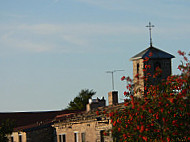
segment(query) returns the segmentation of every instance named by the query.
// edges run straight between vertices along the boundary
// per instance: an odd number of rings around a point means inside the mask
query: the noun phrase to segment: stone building
[[[107,113],[120,108],[124,107],[124,105],[122,104],[118,104],[118,91],[108,92],[109,106],[105,106],[105,101],[104,99],[97,101],[92,102],[90,101],[88,105],[86,106],[91,105],[91,107],[94,102],[96,107],[91,108],[91,110],[87,109],[87,111],[80,112],[78,113],[58,115],[55,120],[53,126],[56,130],[57,136],[57,142],[113,142],[113,137],[112,139],[111,132],[112,126],[109,115],[106,114]],[[99,115],[98,113],[100,110],[105,112],[106,113],[104,114]],[[108,135],[104,136],[104,132],[108,132]],[[99,101],[100,107],[98,104]],[[103,101],[104,103],[101,102]]]
[[[156,84],[160,82],[163,79],[165,79],[172,74],[172,68],[171,59],[176,57],[166,52],[156,48],[152,46],[149,47],[131,58],[130,59],[132,62],[133,60],[133,75],[134,85],[135,83],[134,89],[138,92],[138,90],[142,90],[140,91],[144,92],[144,87],[150,85]],[[161,69],[162,72],[161,73],[158,77],[154,78],[154,75],[157,69]],[[140,94],[140,93],[136,93],[135,96],[141,97]],[[148,77],[148,80],[146,80],[142,77]],[[147,71],[144,70],[147,68]]]
[[[77,111],[60,110],[62,111],[51,111],[31,112],[20,112],[4,113],[0,113],[0,125],[2,121],[8,119],[14,122],[15,124],[15,126],[12,134],[8,136],[9,140],[9,142],[52,142],[57,141],[56,138],[56,132],[54,128],[52,126],[54,118],[58,115],[63,114],[73,113]]]
[[[109,106],[106,106],[105,98],[99,99],[100,98],[94,99],[90,99],[87,105],[87,111],[78,111],[80,110],[75,111],[67,110],[58,111],[36,112],[28,112],[6,113],[0,113],[0,121],[8,119],[15,121],[15,126],[14,130],[12,134],[8,136],[9,142],[112,142],[113,140],[110,131],[109,135],[105,136],[103,132],[108,132],[112,127],[109,116],[105,114],[100,115],[96,113],[103,110],[107,113],[124,106],[123,104],[118,104],[118,92],[116,91],[108,92]]]

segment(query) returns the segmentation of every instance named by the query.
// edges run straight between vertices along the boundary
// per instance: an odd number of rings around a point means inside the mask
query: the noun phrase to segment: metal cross
[[[115,70],[111,71],[106,71],[106,73],[111,73],[112,75],[112,87],[114,91],[114,78],[113,73],[117,72],[118,71],[125,71],[123,70]]]
[[[150,36],[150,45],[152,48],[152,43],[151,30],[153,26],[154,28],[154,25],[151,25],[151,22],[149,22],[149,25],[145,26],[149,28]]]

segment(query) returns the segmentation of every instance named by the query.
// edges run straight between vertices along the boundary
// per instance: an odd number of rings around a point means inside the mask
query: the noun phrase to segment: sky
[[[178,50],[189,52],[190,46],[190,19],[189,15],[190,11],[190,0],[90,0],[0,0],[0,99],[0,112],[33,111],[39,111],[58,110],[65,109],[70,101],[75,98],[82,89],[94,90],[96,94],[93,98],[104,96],[108,101],[107,96],[108,92],[112,91],[111,74],[106,73],[106,71],[123,70],[114,73],[114,80],[115,90],[119,90],[119,99],[121,103],[124,99],[123,94],[125,90],[126,83],[120,80],[122,76],[132,76],[132,63],[129,59],[141,51],[149,47],[149,30],[145,27],[150,22],[155,26],[152,31],[153,46],[174,55],[176,58],[172,60],[172,74],[179,74],[177,67],[180,62],[181,58],[177,53]]]

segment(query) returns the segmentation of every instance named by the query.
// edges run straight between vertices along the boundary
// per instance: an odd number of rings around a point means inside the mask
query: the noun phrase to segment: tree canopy
[[[89,99],[93,97],[92,96],[96,94],[97,93],[92,90],[87,89],[83,89],[79,92],[78,96],[77,96],[71,101],[70,102],[68,105],[67,109],[70,110],[86,110],[86,104],[87,104]]]
[[[9,134],[11,134],[13,130],[14,126],[14,122],[8,119],[3,121],[2,120],[0,127],[0,142],[7,142],[8,140],[6,136]]]

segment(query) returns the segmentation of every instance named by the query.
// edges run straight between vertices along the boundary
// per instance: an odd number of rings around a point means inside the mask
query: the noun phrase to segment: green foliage
[[[76,97],[75,97],[73,101],[69,101],[71,102],[67,105],[70,105],[66,108],[69,110],[86,110],[86,104],[88,104],[88,101],[91,97],[92,99],[93,94],[94,96],[96,92],[92,91],[94,90],[82,89],[84,90],[80,90],[82,91],[78,93],[80,94]]]
[[[0,127],[0,142],[7,142],[7,140],[8,140],[6,136],[9,134],[11,134],[13,131],[14,126],[14,122],[8,119],[3,121],[2,120]]]

